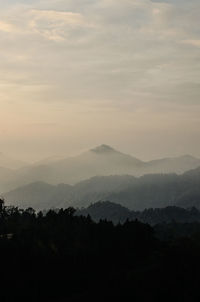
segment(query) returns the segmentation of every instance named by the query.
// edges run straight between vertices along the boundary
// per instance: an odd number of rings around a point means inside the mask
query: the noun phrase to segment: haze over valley
[[[120,204],[134,210],[141,210],[151,207],[163,207],[171,205],[183,206],[187,208],[193,206],[200,207],[200,183],[198,180],[199,175],[200,159],[188,155],[184,155],[176,158],[166,158],[145,162],[130,155],[118,151],[107,145],[101,145],[77,156],[59,159],[51,158],[50,159],[16,169],[1,168],[3,172],[1,181],[2,195],[8,204],[16,205],[22,207],[32,207],[39,210],[44,209],[70,206],[79,207],[88,206],[92,203],[101,200],[109,200]]]
[[[157,201],[151,194],[157,181],[148,188],[146,184],[142,185],[144,175],[156,174],[155,178],[162,174],[176,182],[186,172],[200,167],[200,102],[200,65],[199,54],[200,38],[198,29],[200,25],[198,10],[200,6],[197,0],[142,0],[124,1],[104,0],[84,1],[9,0],[0,4],[1,71],[0,86],[1,119],[0,124],[0,193],[11,203],[29,206],[37,204],[38,209],[48,206],[87,205],[100,199],[109,199],[139,209],[148,206],[164,206],[183,198],[176,192],[167,191],[161,195],[156,191],[161,200]],[[88,182],[88,188],[83,192],[78,191],[80,186]],[[141,187],[136,193],[135,182],[140,183]],[[185,191],[181,194],[190,196],[190,192]],[[107,177],[103,183],[98,180]],[[150,197],[140,197],[146,193]]]

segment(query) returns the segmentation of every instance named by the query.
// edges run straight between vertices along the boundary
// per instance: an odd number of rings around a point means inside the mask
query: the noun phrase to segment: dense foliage
[[[104,301],[113,299],[123,301],[169,301],[173,299],[180,301],[197,301],[200,297],[199,289],[200,253],[200,229],[199,224],[182,237],[181,228],[185,229],[185,225],[179,225],[180,232],[170,238],[166,236],[168,230],[166,226],[159,225],[155,229],[138,221],[126,221],[123,225],[119,224],[114,226],[112,222],[104,221],[97,223],[93,222],[90,217],[75,216],[72,208],[56,211],[49,210],[45,215],[40,212],[36,214],[33,209],[21,210],[17,208],[4,207],[4,202],[0,202],[0,252],[1,258],[0,297],[1,301],[14,301],[18,298],[22,301],[81,301],[85,300],[96,301]],[[165,235],[162,241],[155,235],[155,231]],[[173,233],[174,224],[170,226],[168,232]]]

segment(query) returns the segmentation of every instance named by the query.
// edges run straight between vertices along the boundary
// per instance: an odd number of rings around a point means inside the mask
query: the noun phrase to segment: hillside
[[[167,158],[146,162],[129,155],[116,150],[108,145],[102,145],[84,152],[77,156],[64,158],[54,157],[14,170],[9,173],[9,175],[5,174],[0,181],[0,189],[2,193],[34,182],[44,182],[54,185],[61,183],[73,185],[81,181],[97,176],[128,175],[139,177],[146,174],[152,174],[159,173],[166,174],[173,173],[180,174],[195,168],[200,167],[200,160],[191,156],[183,156],[175,158]]]
[[[170,174],[160,174],[146,175],[138,178],[131,176],[113,176],[95,177],[81,182],[73,186],[64,184],[55,185],[51,185],[41,182],[32,183],[3,194],[3,196],[8,203],[18,205],[22,207],[30,206],[39,209],[45,209],[53,207],[66,207],[70,206],[77,207],[86,207],[93,203],[102,200],[108,200],[133,210],[143,210],[146,208],[163,208],[169,206],[177,206],[187,208],[195,206],[200,209],[200,169],[195,169],[182,175]]]
[[[142,161],[130,155],[122,153],[107,145],[101,145],[74,157],[69,157],[65,159],[57,160],[47,163],[30,166],[25,169],[21,169],[19,172],[19,181],[22,183],[28,183],[36,181],[43,181],[52,184],[64,183],[73,184],[92,177],[97,176],[124,175],[140,176],[149,173],[175,173],[180,174],[191,169],[196,168],[200,166],[200,160],[189,156],[183,156],[175,158],[169,158],[147,162]]]
[[[20,176],[22,182],[24,177],[24,181],[28,182],[37,181],[42,181],[47,182],[52,184],[65,183],[73,184],[92,177],[97,176],[120,175],[129,174],[133,175],[138,175],[140,174],[139,170],[143,167],[144,163],[141,161],[129,155],[124,154],[106,145],[102,145],[81,154],[77,156],[59,160],[40,165],[35,165],[31,166],[26,169],[19,171],[21,175]]]
[[[104,202],[99,202],[95,203],[84,209],[79,209],[76,214],[79,216],[83,215],[87,217],[89,215],[94,221],[99,222],[100,220],[104,220],[111,221],[115,224],[122,223],[126,222],[127,220],[131,221],[138,220],[144,223],[147,223],[151,225],[154,225],[162,223],[170,223],[174,222],[179,223],[185,223],[200,222],[200,212],[196,208],[184,209],[179,207],[173,206],[164,208],[146,209],[143,211],[132,211],[118,204],[113,203],[108,201]]]

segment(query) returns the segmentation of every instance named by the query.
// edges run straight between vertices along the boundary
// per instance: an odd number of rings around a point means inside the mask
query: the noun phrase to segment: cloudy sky
[[[100,144],[105,143],[144,159],[183,154],[192,154],[200,157],[200,6],[199,0],[91,0],[7,0],[0,2],[0,105],[1,112],[0,127],[0,151],[33,160],[53,154],[73,154]]]

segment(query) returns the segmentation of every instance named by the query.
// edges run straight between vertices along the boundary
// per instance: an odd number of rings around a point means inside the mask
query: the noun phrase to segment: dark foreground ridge
[[[126,221],[123,225],[119,224],[114,226],[112,222],[104,221],[97,223],[93,222],[90,217],[74,216],[74,209],[70,208],[63,210],[54,211],[50,210],[45,215],[41,212],[36,215],[33,209],[22,210],[12,207],[5,207],[2,200],[0,206],[0,250],[1,262],[0,295],[1,301],[57,301],[112,301],[167,301],[198,301],[200,297],[199,286],[200,256],[200,224],[196,223],[190,224],[182,224],[158,225],[154,228],[138,221]]]

